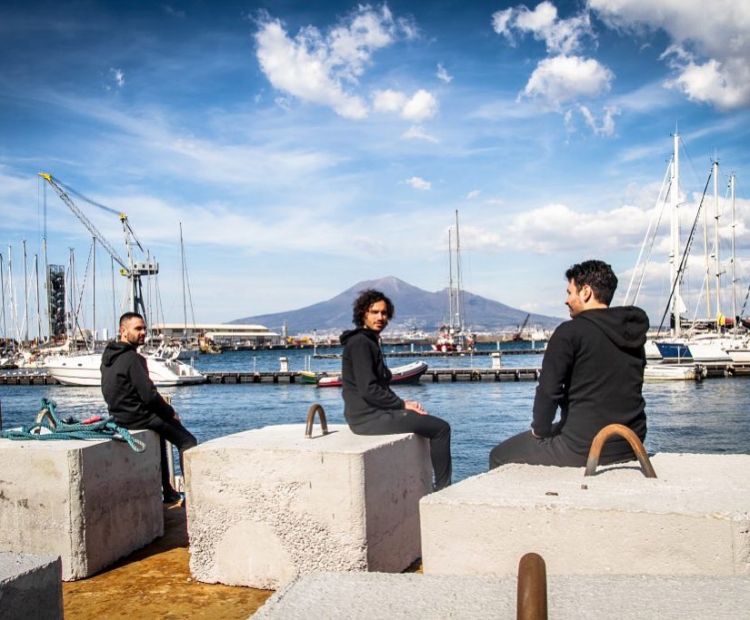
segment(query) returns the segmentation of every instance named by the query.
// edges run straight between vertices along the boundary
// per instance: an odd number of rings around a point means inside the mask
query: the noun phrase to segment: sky
[[[447,1],[370,3],[338,2],[2,2],[0,8],[0,251],[4,259],[4,294],[14,299],[15,326],[23,314],[22,240],[26,240],[29,272],[46,233],[49,263],[66,264],[74,247],[79,284],[96,281],[100,320],[106,320],[110,259],[99,245],[95,278],[85,274],[92,236],[36,174],[44,170],[93,201],[126,213],[141,242],[160,263],[159,286],[165,320],[182,321],[181,222],[195,320],[210,323],[303,307],[329,298],[360,281],[392,275],[432,292],[448,285],[448,230],[459,210],[464,289],[530,311],[565,317],[565,268],[584,259],[599,258],[612,264],[625,292],[659,196],[676,130],[681,135],[681,226],[689,230],[713,160],[719,160],[720,257],[725,260],[735,230],[740,304],[750,281],[750,122],[750,3],[743,0],[600,0],[529,3]],[[639,301],[658,324],[669,291],[668,240],[656,239]],[[120,253],[125,253],[118,217],[71,194],[76,204]],[[727,185],[730,173],[737,173],[736,226],[732,230]],[[698,273],[684,287],[695,295],[702,288],[702,257],[690,255]],[[13,266],[13,292],[7,268]]]

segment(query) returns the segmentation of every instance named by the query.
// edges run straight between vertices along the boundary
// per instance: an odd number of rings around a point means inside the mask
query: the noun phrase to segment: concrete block
[[[0,553],[0,620],[32,619],[37,620],[58,620],[63,618],[62,577],[62,565],[59,557],[9,553]]]
[[[304,438],[304,425],[279,425],[248,431],[209,441],[186,453],[188,524],[191,574],[200,581],[274,589],[311,570],[355,570],[402,571],[420,556],[418,500],[431,489],[431,471],[428,442],[412,434],[365,437],[355,435],[344,425],[330,426],[331,435]]]
[[[160,466],[158,436],[150,431],[137,431],[135,435],[147,445],[144,453],[136,453],[124,442],[108,440],[0,441],[0,551],[61,556],[63,579],[67,581],[88,577],[163,534],[163,509],[161,499]]]
[[[644,478],[635,462],[602,468],[595,476],[583,478],[583,469],[517,465],[508,465],[469,479],[423,499],[420,505],[424,573],[429,574],[481,574],[504,575],[516,573],[518,560],[525,552],[538,552],[546,561],[548,574],[744,575],[750,573],[750,455],[737,455],[661,454],[651,457],[658,479]]]
[[[412,574],[390,575],[379,573],[316,573],[304,576],[274,594],[253,616],[253,620],[306,620],[310,618],[325,618],[329,620],[412,620],[418,618],[480,619],[516,618],[516,577],[500,579],[476,576],[445,576]],[[582,576],[562,575],[548,579],[547,597],[549,617],[559,620],[599,620],[603,618],[615,618],[619,620],[642,620],[646,618],[665,620],[684,620],[697,619],[730,620],[746,617],[750,608],[750,579],[742,577],[675,577],[634,575],[622,576]]]

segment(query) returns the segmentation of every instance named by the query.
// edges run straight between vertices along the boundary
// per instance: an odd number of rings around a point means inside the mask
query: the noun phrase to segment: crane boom
[[[55,178],[50,173],[40,172],[39,176],[49,183],[61,199],[83,224],[89,231],[101,244],[118,264],[126,271],[130,273],[130,267],[119,255],[109,242],[99,231],[95,226],[77,206]],[[119,216],[121,221],[128,218],[120,212]]]
[[[143,248],[138,240],[125,214],[90,200],[80,194],[71,188],[66,189],[98,207],[118,216],[122,225],[128,254],[128,260],[122,259],[115,249],[78,207],[65,190],[63,184],[49,173],[40,172],[39,176],[50,184],[60,198],[84,225],[93,236],[107,251],[110,255],[121,267],[121,274],[127,277],[130,283],[130,298],[132,311],[146,315],[141,280],[141,276],[154,276],[159,273],[158,263],[151,259],[144,261],[136,262],[133,257],[132,246],[133,241],[143,252]]]

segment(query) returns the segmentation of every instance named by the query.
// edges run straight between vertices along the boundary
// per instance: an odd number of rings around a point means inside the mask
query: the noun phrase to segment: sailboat
[[[474,346],[474,339],[465,332],[463,312],[463,297],[461,273],[460,246],[460,241],[458,209],[455,213],[455,262],[453,251],[451,229],[448,230],[449,281],[448,294],[449,309],[448,322],[440,326],[437,338],[432,347],[433,351],[444,352],[450,352],[471,351]]]
[[[158,272],[158,264],[152,259],[140,262],[135,261],[133,255],[133,244],[143,252],[143,248],[131,227],[125,214],[118,213],[123,229],[128,257],[127,261],[123,260],[109,243],[76,205],[65,190],[63,184],[48,173],[40,173],[40,177],[52,187],[61,199],[104,247],[122,268],[121,273],[127,277],[129,284],[129,296],[132,310],[146,316],[141,280],[142,276],[155,276]],[[89,386],[97,386],[101,384],[101,352],[91,351],[83,354],[61,355],[48,357],[44,364],[48,374],[64,385]],[[202,383],[206,380],[205,376],[191,366],[177,360],[175,355],[167,355],[165,347],[160,347],[153,351],[145,354],[150,377],[156,386],[169,386]],[[87,200],[93,204],[114,212],[110,209]]]
[[[673,157],[669,164],[660,195],[667,184],[670,201],[670,251],[669,255],[671,292],[662,320],[669,314],[670,318],[670,336],[658,337],[647,342],[647,350],[653,354],[655,347],[664,362],[717,362],[750,361],[750,351],[747,334],[737,332],[737,320],[727,321],[721,312],[721,279],[722,273],[719,255],[719,227],[718,162],[714,160],[685,248],[681,248],[679,218],[679,133],[675,132],[673,139]],[[687,310],[681,296],[681,286],[701,211],[704,219],[705,284],[706,317],[711,317],[711,277],[715,276],[715,295],[716,319],[708,318],[702,321],[688,321],[682,316]],[[653,247],[658,221],[652,230],[649,226],[624,302],[636,304],[645,271],[645,267],[648,257],[642,262],[644,251]],[[732,316],[737,317],[735,286],[737,281],[735,267],[735,176],[731,175],[730,180],[732,203]],[[707,209],[703,204],[711,177],[714,185],[714,244],[713,253],[709,254]],[[706,325],[711,332],[699,332],[697,327]],[[630,295],[638,274],[639,278],[631,301]],[[732,325],[732,332],[724,331],[728,323]],[[710,260],[712,256],[714,260],[712,275]]]

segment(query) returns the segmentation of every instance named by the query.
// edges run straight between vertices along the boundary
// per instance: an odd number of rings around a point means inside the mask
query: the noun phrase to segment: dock
[[[459,367],[457,368],[430,368],[421,376],[420,383],[493,382],[538,381],[541,367],[509,367],[495,368]],[[300,371],[205,371],[206,384],[214,385],[237,384],[273,384],[286,385],[291,384],[315,386],[307,377],[303,377]],[[717,362],[697,364],[683,364],[679,366],[694,368],[699,379],[750,376],[750,363],[732,363]],[[20,386],[25,385],[58,385],[57,380],[47,374],[44,369],[20,369],[0,372],[0,385]],[[335,375],[335,372],[317,373],[317,377]]]
[[[502,356],[511,355],[529,355],[544,354],[546,349],[542,347],[538,348],[526,349],[477,350],[469,351],[451,351],[447,352],[427,350],[419,351],[392,351],[384,350],[384,357],[405,358],[415,358],[466,357],[475,357],[490,356],[495,353],[501,353]],[[321,354],[313,353],[312,359],[341,359],[341,353]]]

